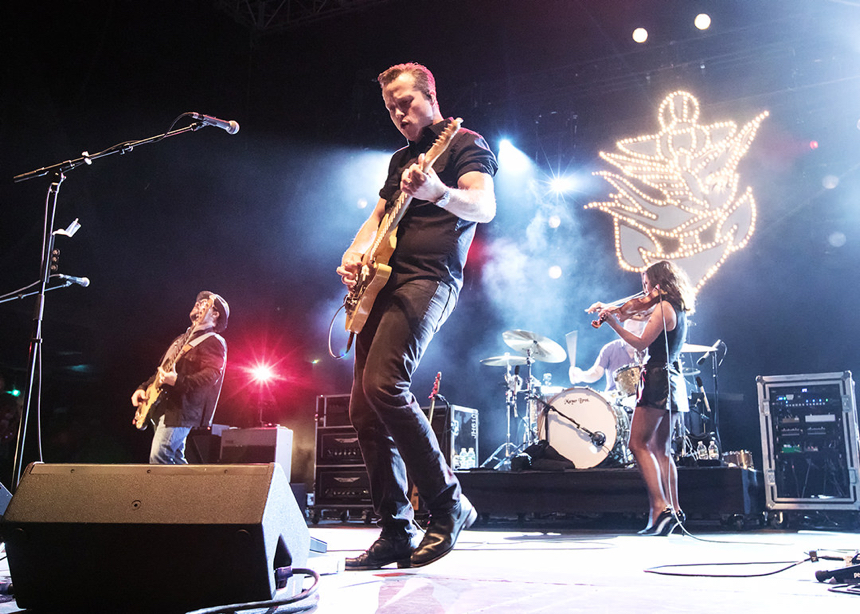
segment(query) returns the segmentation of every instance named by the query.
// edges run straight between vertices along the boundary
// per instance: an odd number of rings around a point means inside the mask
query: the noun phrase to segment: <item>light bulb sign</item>
[[[698,100],[689,92],[675,91],[662,101],[657,114],[660,130],[655,134],[623,139],[616,143],[617,152],[600,152],[600,157],[618,170],[595,172],[615,189],[606,202],[590,202],[585,208],[595,208],[613,216],[616,254],[620,265],[624,270],[640,272],[659,260],[672,260],[686,271],[698,291],[729,256],[746,245],[755,230],[756,206],[751,187],[742,188],[737,166],[747,152],[762,121],[769,115],[765,110],[739,129],[734,121],[699,124],[700,108]]]

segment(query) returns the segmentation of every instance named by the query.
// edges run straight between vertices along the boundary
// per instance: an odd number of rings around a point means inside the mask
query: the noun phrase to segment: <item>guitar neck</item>
[[[380,223],[375,241],[365,255],[364,264],[372,263],[381,246],[387,241],[391,233],[397,226],[405,214],[413,198],[405,193],[401,192],[389,211]],[[450,120],[444,130],[426,153],[421,168],[422,172],[427,172],[445,150],[460,128],[463,119],[458,118]]]

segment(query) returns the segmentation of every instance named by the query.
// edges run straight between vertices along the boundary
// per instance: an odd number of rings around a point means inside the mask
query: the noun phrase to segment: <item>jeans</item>
[[[413,374],[428,344],[456,306],[456,290],[445,283],[429,280],[415,280],[389,291],[385,288],[377,298],[367,322],[356,338],[354,376],[350,404],[350,419],[358,434],[359,443],[369,476],[372,502],[384,533],[407,533],[414,516],[407,491],[407,474],[411,477],[431,513],[445,513],[459,502],[460,485],[444,458],[428,420],[410,389]]]
[[[191,430],[191,427],[170,427],[164,425],[164,414],[159,419],[156,426],[151,448],[149,464],[164,464],[181,465],[188,464],[184,454],[186,439]]]

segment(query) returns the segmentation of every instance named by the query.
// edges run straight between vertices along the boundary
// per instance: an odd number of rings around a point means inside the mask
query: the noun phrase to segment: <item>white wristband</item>
[[[433,203],[443,209],[446,207],[450,200],[451,194],[451,188],[446,188],[442,196]]]

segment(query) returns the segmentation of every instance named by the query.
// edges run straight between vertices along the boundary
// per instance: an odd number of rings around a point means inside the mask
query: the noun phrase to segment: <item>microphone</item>
[[[719,346],[722,342],[720,338],[697,360],[696,364],[700,366],[702,365],[709,354],[716,351]]]
[[[73,283],[87,288],[90,284],[90,280],[86,277],[80,277],[70,276],[62,274],[55,274],[51,276],[66,282],[66,286]]]
[[[197,120],[202,121],[204,125],[214,126],[223,129],[229,134],[236,134],[240,128],[239,124],[234,120],[224,120],[214,117],[196,113],[197,112],[191,112],[187,114]]]
[[[832,579],[837,583],[856,583],[860,578],[860,565],[855,565],[833,570],[820,570],[815,572],[816,579],[820,582],[825,582]]]

